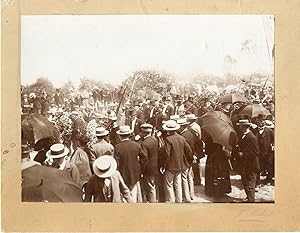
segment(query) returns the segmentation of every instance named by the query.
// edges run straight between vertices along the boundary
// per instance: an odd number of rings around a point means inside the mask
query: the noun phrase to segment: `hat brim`
[[[241,126],[251,126],[253,124],[251,123],[236,123],[236,125]]]
[[[178,122],[179,126],[183,126],[191,124],[189,123],[191,122],[187,122],[183,123],[179,123]]]
[[[100,134],[95,133],[95,136],[106,136],[110,133],[109,132],[108,130],[105,130],[105,132]]]
[[[126,132],[121,132],[119,129],[116,133],[120,135],[128,135],[134,132],[132,131],[134,130],[130,130]]]
[[[274,124],[272,125],[265,125],[266,128],[271,128],[272,129],[276,126]]]
[[[141,128],[141,131],[146,132],[152,132],[152,128]]]
[[[64,157],[69,154],[69,150],[66,146],[64,149],[64,152],[61,154],[57,155],[53,155],[51,154],[51,150],[49,150],[46,152],[46,156],[47,158],[51,158],[55,159],[56,158],[60,158]]]
[[[168,126],[164,125],[161,127],[166,131],[175,131],[179,129],[180,127],[180,125],[175,126],[177,127],[172,128],[166,127]]]
[[[106,178],[111,176],[116,172],[117,168],[117,163],[115,159],[109,155],[106,156],[111,158],[110,165],[110,167],[108,171],[103,172],[98,168],[97,164],[102,161],[98,160],[94,160],[96,161],[93,163],[93,170],[96,176],[98,176],[100,178]],[[107,155],[104,155],[101,157],[105,156]],[[101,158],[100,156],[99,158]]]

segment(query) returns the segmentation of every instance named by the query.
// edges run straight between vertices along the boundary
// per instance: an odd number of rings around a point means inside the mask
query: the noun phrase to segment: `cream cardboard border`
[[[2,227],[3,231],[178,231],[273,231],[300,230],[300,190],[299,186],[300,174],[299,169],[300,157],[295,144],[299,142],[297,132],[299,128],[298,114],[300,111],[298,102],[300,82],[299,48],[300,34],[300,2],[296,0],[238,0],[145,0],[112,0],[108,1],[100,0],[2,0],[2,126]],[[197,204],[193,205],[143,204],[133,205],[119,204],[65,204],[43,203],[32,204],[20,202],[20,113],[20,18],[22,14],[28,15],[59,14],[271,14],[275,15],[276,67],[275,71],[276,81],[276,204]]]

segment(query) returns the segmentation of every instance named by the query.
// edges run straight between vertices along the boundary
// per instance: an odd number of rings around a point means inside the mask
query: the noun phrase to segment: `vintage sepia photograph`
[[[275,131],[274,16],[270,15],[21,15],[21,70],[20,74],[21,110],[21,202],[100,202],[133,203],[275,203],[275,148],[274,137]]]

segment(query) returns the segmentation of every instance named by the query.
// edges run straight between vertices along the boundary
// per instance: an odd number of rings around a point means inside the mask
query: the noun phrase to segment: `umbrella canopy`
[[[245,103],[249,101],[243,96],[237,93],[232,93],[227,95],[226,95],[220,98],[219,101],[221,103],[230,103],[243,102]]]
[[[249,104],[241,110],[239,114],[242,115],[246,115],[251,117],[252,118],[256,117],[260,115],[264,115],[267,116],[272,114],[265,108],[262,105],[258,104]]]
[[[218,111],[214,111],[212,112],[208,112],[202,116],[200,117],[199,121],[201,128],[202,128],[207,131],[207,132],[211,137],[214,143],[217,143],[225,146],[227,150],[228,149],[231,150],[233,145],[235,145],[237,137],[236,138],[236,133],[228,116]]]
[[[59,138],[59,132],[51,122],[49,122],[47,118],[38,114],[34,113],[32,114],[31,114],[26,118],[22,121],[22,129],[26,130],[27,129],[31,130],[33,131],[34,143],[38,142],[41,139],[54,137],[57,141]]]
[[[36,202],[40,201],[55,202],[82,202],[82,192],[81,188],[76,185],[72,180],[70,176],[66,170],[60,170],[55,168],[43,166],[36,166],[35,170],[31,174],[31,172],[22,173],[22,197],[27,197],[24,201]],[[40,170],[39,172],[36,172],[36,168]]]

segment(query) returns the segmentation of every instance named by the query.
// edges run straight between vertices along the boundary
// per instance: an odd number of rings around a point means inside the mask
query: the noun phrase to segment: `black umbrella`
[[[237,93],[233,93],[226,95],[222,97],[219,99],[219,103],[231,103],[233,104],[239,102],[247,103],[248,101],[245,97]]]
[[[22,196],[27,197],[26,199],[32,202],[44,201],[47,202],[82,202],[82,191],[80,187],[73,182],[67,170],[60,170],[52,167],[40,166],[40,171],[36,173],[26,173],[26,175],[22,175]]]
[[[54,138],[57,142],[59,139],[59,133],[53,123],[49,122],[47,118],[38,114],[34,113],[32,114],[31,114],[22,121],[22,128],[23,132],[28,132],[32,131],[34,139],[34,143],[38,142],[40,139],[49,138]]]
[[[202,116],[200,117],[199,121],[201,128],[203,128],[211,137],[214,143],[217,143],[223,145],[228,149],[231,150],[234,145],[235,145],[237,138],[236,133],[228,116],[221,112],[215,111],[211,111],[213,112],[208,112]]]

